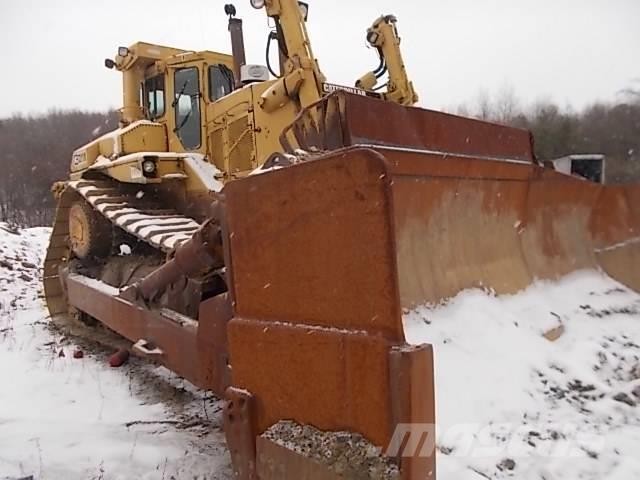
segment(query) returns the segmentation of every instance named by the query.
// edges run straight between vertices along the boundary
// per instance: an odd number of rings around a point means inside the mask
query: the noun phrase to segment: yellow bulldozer
[[[636,188],[598,185],[559,173],[535,160],[530,132],[415,107],[417,96],[403,64],[395,16],[380,16],[366,32],[366,39],[379,55],[379,65],[348,87],[327,83],[314,56],[305,25],[310,7],[296,0],[250,0],[253,7],[264,10],[274,26],[267,39],[278,49],[279,67],[246,64],[241,24],[232,5],[226,5],[233,54],[198,52],[142,43],[123,48],[104,64],[123,73],[123,100],[120,127],[73,152],[69,179],[53,186],[58,206],[44,269],[44,287],[52,319],[67,327],[91,325],[97,321],[129,341],[132,352],[159,363],[226,400],[224,426],[236,479],[336,479],[340,478],[435,479],[434,428],[427,428],[418,448],[402,449],[407,425],[436,425],[432,346],[406,344],[403,331],[402,310],[450,297],[466,287],[491,287],[499,293],[518,291],[536,278],[556,278],[578,268],[599,268],[635,289],[640,289],[639,261],[640,193]]]

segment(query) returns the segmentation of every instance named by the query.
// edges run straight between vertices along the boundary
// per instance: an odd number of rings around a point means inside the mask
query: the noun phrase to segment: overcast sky
[[[618,92],[640,78],[640,0],[310,0],[309,29],[315,53],[329,81],[350,85],[360,76],[377,65],[374,51],[365,47],[365,29],[380,14],[394,13],[397,17],[407,68],[421,97],[421,105],[431,108],[451,108],[463,102],[472,103],[482,89],[493,94],[508,86],[526,103],[545,98],[578,108],[597,99],[613,100]],[[120,74],[103,68],[104,57],[114,57],[118,45],[128,45],[138,40],[195,50],[231,51],[222,0],[0,0],[0,46],[3,60],[0,78],[0,118],[15,113],[40,113],[53,108],[103,110],[120,106]],[[248,0],[235,0],[239,16],[245,20],[245,38],[249,63],[263,63],[267,24],[265,13],[251,8]]]

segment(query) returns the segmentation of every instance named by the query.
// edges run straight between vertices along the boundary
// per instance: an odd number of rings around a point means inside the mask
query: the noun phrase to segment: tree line
[[[536,156],[540,159],[552,159],[575,153],[600,153],[607,156],[607,178],[610,183],[622,183],[640,181],[640,91],[630,89],[616,102],[597,102],[579,111],[561,107],[550,101],[541,101],[524,108],[511,89],[504,89],[492,97],[485,93],[479,94],[475,102],[450,109],[454,113],[531,130],[534,134]],[[117,116],[115,112],[52,111],[38,116],[15,115],[0,121],[0,221],[21,225],[50,225],[56,208],[49,189],[55,181],[67,178],[72,151],[92,139],[117,127]]]
[[[640,90],[628,89],[622,91],[618,102],[596,102],[577,112],[570,107],[562,108],[552,101],[539,101],[527,107],[523,107],[511,89],[506,86],[493,97],[482,91],[470,105],[462,105],[450,110],[455,113],[522,128],[533,131],[535,152],[538,159],[549,160],[572,154],[605,154],[607,164],[607,183],[627,183],[640,181]]]
[[[51,224],[55,208],[54,200],[50,192],[51,186],[54,182],[68,177],[71,154],[75,149],[98,135],[117,128],[118,121],[115,112],[105,113],[93,113],[78,111],[59,111],[55,110],[43,115],[33,116],[15,115],[0,121],[0,220],[13,224],[30,226]]]

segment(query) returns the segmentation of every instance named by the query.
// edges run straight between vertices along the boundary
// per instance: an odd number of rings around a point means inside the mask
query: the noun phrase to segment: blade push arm
[[[381,61],[380,65],[376,70],[368,72],[356,82],[356,87],[372,91],[384,73],[388,71],[389,76],[386,91],[381,93],[385,100],[392,101],[404,105],[414,105],[418,100],[418,96],[413,87],[412,83],[408,78],[400,49],[400,39],[396,28],[397,18],[392,15],[380,16],[367,31],[367,42],[377,49]]]

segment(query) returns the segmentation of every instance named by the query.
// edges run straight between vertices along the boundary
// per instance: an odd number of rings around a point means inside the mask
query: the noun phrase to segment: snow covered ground
[[[421,308],[405,316],[405,331],[410,343],[432,342],[435,351],[437,404],[438,474],[439,479],[478,480],[485,478],[510,478],[543,480],[568,479],[612,479],[628,480],[640,478],[640,296],[600,272],[582,271],[568,276],[556,283],[538,282],[517,295],[499,297],[480,290],[463,291],[444,305]],[[542,337],[546,331],[563,332],[555,342]]]
[[[432,342],[436,356],[439,480],[473,480],[509,478],[545,480],[570,479],[640,479],[640,296],[597,271],[573,273],[558,283],[537,283],[518,295],[497,297],[481,290],[465,291],[445,304],[421,308],[405,315],[405,331],[411,343]],[[220,424],[221,404],[165,370],[134,359],[117,370],[106,364],[111,351],[77,339],[69,339],[49,326],[40,290],[39,271],[49,229],[29,229],[13,234],[0,222],[0,470],[0,480],[33,476],[33,480],[118,479],[207,480],[232,478]],[[545,339],[543,333],[564,331],[555,342]],[[72,357],[77,348],[84,352],[83,358]]]
[[[219,402],[206,396],[167,371],[134,359],[121,368],[110,368],[106,359],[113,352],[90,343],[67,339],[49,326],[41,295],[39,266],[48,240],[49,229],[29,229],[13,234],[0,222],[0,480],[33,477],[34,480],[199,479],[197,480],[231,479],[228,454],[224,446]],[[83,350],[84,358],[73,358],[77,349]]]

